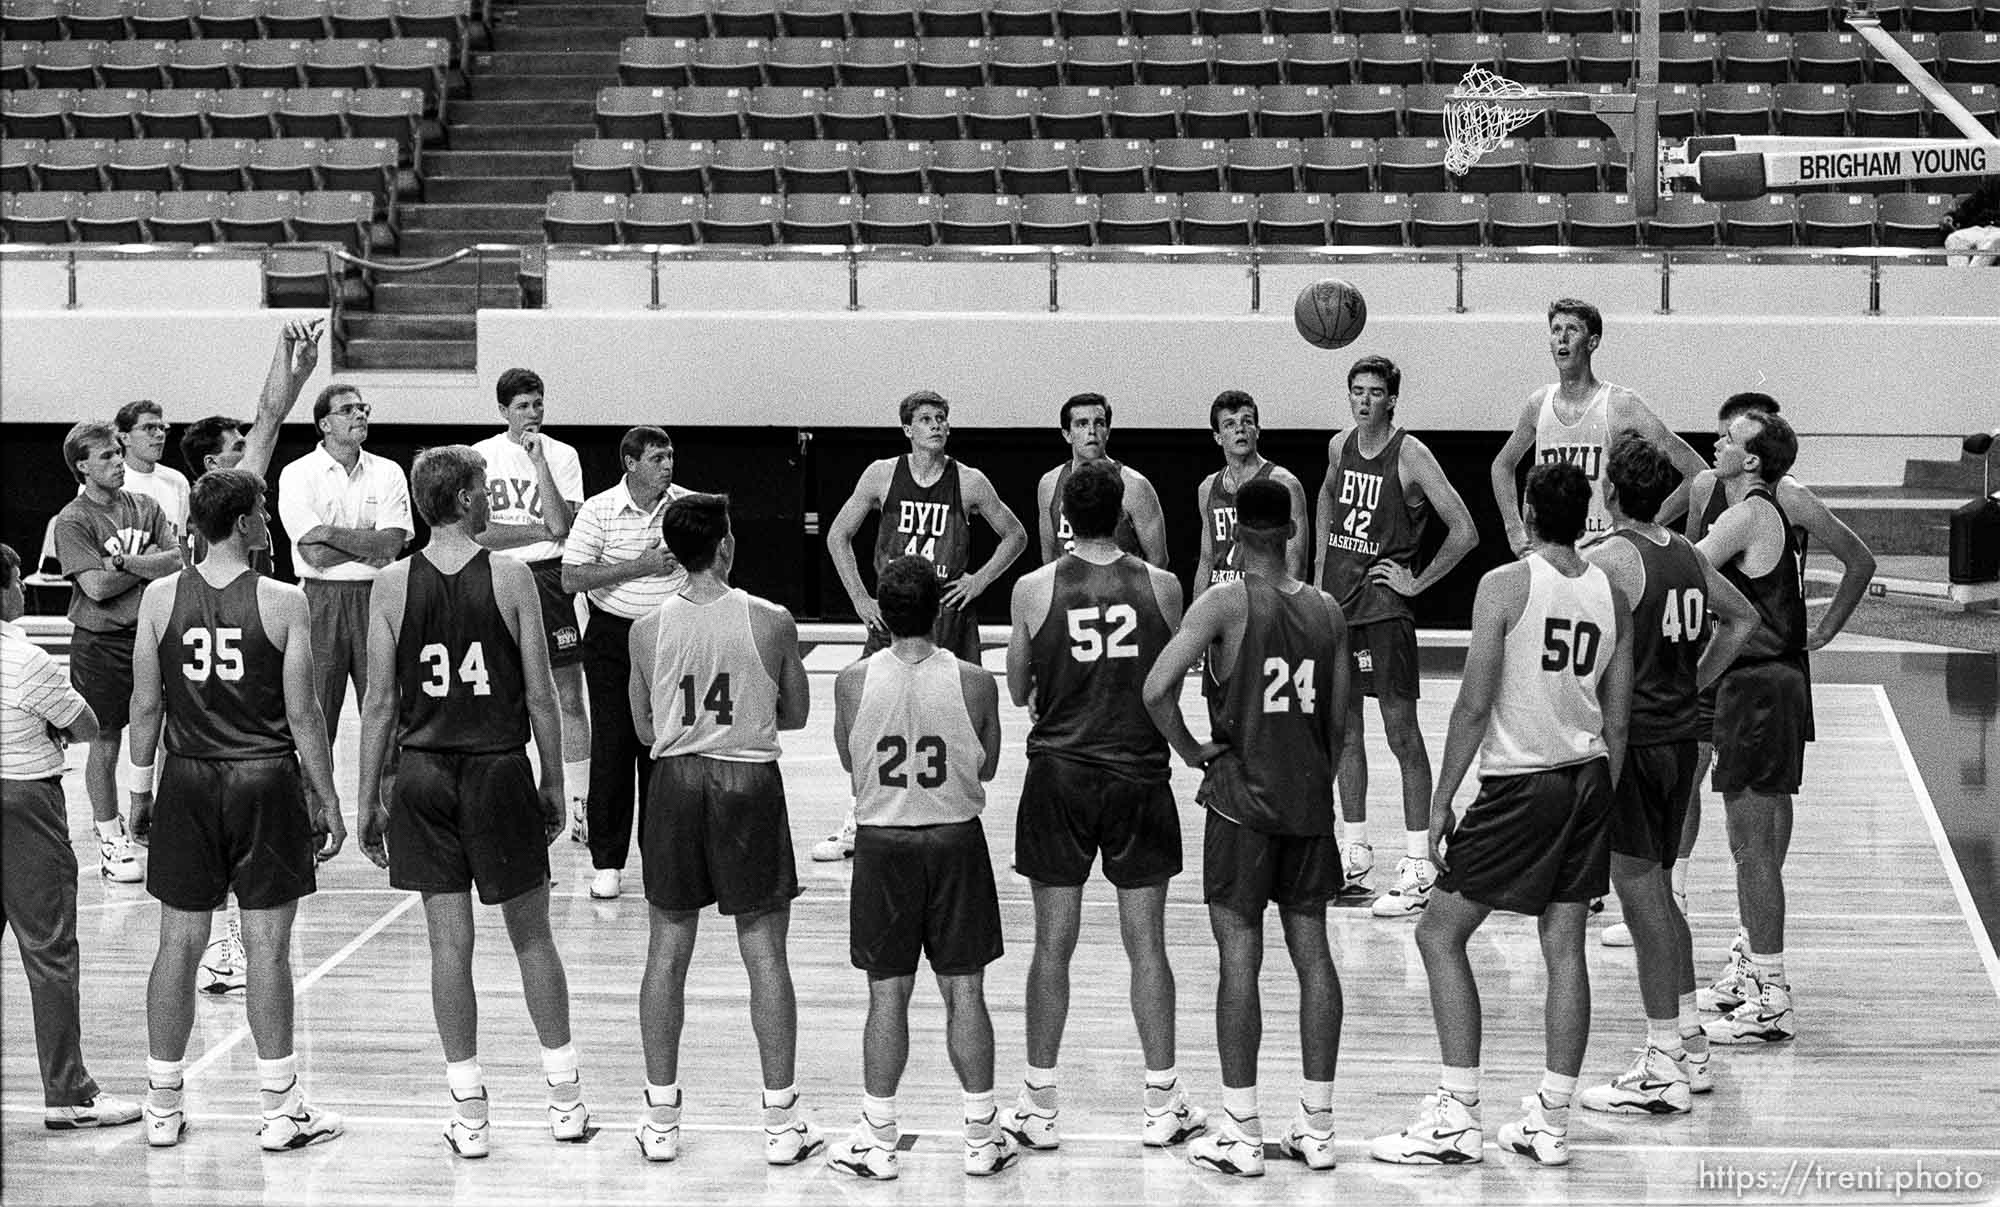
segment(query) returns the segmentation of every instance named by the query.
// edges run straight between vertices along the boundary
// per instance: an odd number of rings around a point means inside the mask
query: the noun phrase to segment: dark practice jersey
[[[1242,572],[1232,565],[1235,542],[1236,516],[1235,496],[1243,483],[1230,485],[1227,469],[1215,475],[1204,504],[1204,518],[1210,527],[1212,551],[1210,583],[1233,581],[1242,578]],[[1246,482],[1268,477],[1275,466],[1266,460]]]
[[[165,707],[164,743],[168,753],[178,757],[217,760],[242,760],[278,757],[294,752],[284,690],[284,653],[274,645],[264,627],[258,605],[258,572],[246,569],[220,589],[211,585],[194,569],[179,573],[171,615],[158,643]]]
[[[1059,555],[1074,552],[1075,535],[1062,508],[1063,489],[1075,467],[1073,460],[1061,467],[1054,485],[1050,506],[1051,524],[1057,540]],[[1145,555],[1128,507],[1122,508],[1113,536],[1115,543],[1121,551],[1143,559]],[[1104,464],[1118,471],[1122,475],[1122,465],[1107,459]]]
[[[521,652],[495,600],[490,551],[481,549],[455,574],[444,574],[422,552],[410,558],[408,585],[396,655],[399,695],[399,743],[407,748],[450,753],[501,753],[525,748],[529,733]]]
[[[1784,535],[1784,549],[1774,566],[1764,574],[1753,577],[1742,570],[1740,556],[1718,567],[1720,573],[1748,597],[1758,615],[1758,623],[1733,665],[1738,666],[1778,660],[1803,660],[1807,631],[1803,591],[1803,549],[1801,541],[1769,486],[1761,483],[1753,487],[1738,506],[1768,506],[1780,522]]]
[[[1148,564],[1128,555],[1103,566],[1069,554],[1057,560],[1049,610],[1030,642],[1037,718],[1027,738],[1028,755],[1051,754],[1111,769],[1136,779],[1165,781],[1169,774],[1169,748],[1144,706],[1143,681],[1172,635],[1153,591]]]
[[[881,503],[881,520],[874,551],[874,568],[877,575],[895,558],[907,555],[921,556],[933,564],[938,580],[944,584],[964,574],[970,553],[970,531],[962,496],[958,463],[948,457],[940,479],[927,487],[918,485],[912,473],[909,456],[898,457],[891,483]]]
[[[1414,616],[1408,598],[1369,578],[1368,569],[1378,562],[1391,562],[1413,570],[1428,511],[1428,504],[1410,505],[1400,475],[1400,455],[1407,432],[1399,428],[1375,457],[1363,457],[1358,447],[1358,432],[1350,430],[1339,452],[1321,587],[1340,604],[1351,626]]]
[[[1225,681],[1218,679],[1212,655],[1202,677],[1214,739],[1241,757],[1247,785],[1243,807],[1257,806],[1257,814],[1229,819],[1258,832],[1300,836],[1333,835],[1337,828],[1332,793],[1337,760],[1329,747],[1333,728],[1347,702],[1333,693],[1338,638],[1320,592],[1305,583],[1288,597],[1264,578],[1252,575],[1240,580],[1247,595],[1247,616],[1238,655]]]
[[[1659,545],[1628,529],[1615,529],[1607,539],[1623,539],[1639,554],[1644,570],[1644,592],[1633,603],[1633,668],[1628,744],[1635,747],[1694,740],[1703,737],[1696,719],[1696,667],[1710,628],[1706,594],[1706,578],[1700,557],[1686,539],[1669,531],[1666,545]]]

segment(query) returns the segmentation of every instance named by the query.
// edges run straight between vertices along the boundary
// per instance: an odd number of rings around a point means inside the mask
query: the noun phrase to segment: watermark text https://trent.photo
[[[1697,1190],[1731,1193],[1738,1197],[1857,1195],[1873,1198],[1900,1198],[1905,1195],[1923,1196],[1977,1194],[1994,1182],[1988,1172],[1958,1164],[1931,1164],[1920,1159],[1908,1164],[1847,1165],[1815,1157],[1798,1157],[1781,1164],[1756,1166],[1699,1160],[1696,1173]]]

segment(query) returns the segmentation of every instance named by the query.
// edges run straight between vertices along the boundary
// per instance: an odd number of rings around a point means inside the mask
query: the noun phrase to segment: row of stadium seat
[[[842,194],[749,195],[647,194],[633,196],[577,192],[551,195],[543,224],[550,244],[702,243],[1117,244],[1517,246],[1635,246],[1779,245],[1940,247],[1939,222],[1953,202],[1943,194],[1776,196],[1722,206],[1685,197],[1663,198],[1657,217],[1643,222],[1625,194],[1350,194],[1134,193],[1106,195]]]
[[[760,86],[1057,85],[1347,83],[1452,84],[1477,65],[1529,84],[1626,83],[1636,75],[1637,41],[1631,33],[1469,34],[1269,34],[952,38],[629,38],[620,47],[619,74],[625,85]],[[1793,34],[1755,31],[1667,33],[1660,38],[1660,80],[1667,82],[1821,82],[1900,81],[1903,76],[1852,33]],[[1909,55],[1945,81],[2000,83],[2000,32],[1895,35]]]
[[[369,193],[386,216],[396,198],[416,195],[416,173],[399,173],[399,147],[393,139],[215,139],[186,141],[174,139],[44,141],[0,139],[0,192],[188,191],[311,190]]]
[[[347,38],[438,37],[466,43],[474,19],[470,0],[3,0],[0,17],[9,38],[36,41],[68,39],[295,38]]]
[[[387,138],[397,140],[408,160],[418,146],[439,136],[438,122],[425,118],[424,92],[413,88],[361,89],[311,88],[307,89],[46,90],[0,92],[0,112],[8,136],[52,140],[68,138],[242,138],[299,137],[322,138]]]
[[[1118,88],[921,87],[905,88],[610,88],[599,91],[595,120],[601,136],[620,139],[883,138],[955,139],[1240,137],[1254,134],[1276,137],[1441,135],[1449,86],[1346,85],[1196,86],[1137,85]],[[1662,135],[1781,132],[1902,137],[1949,131],[1946,123],[1932,121],[1924,97],[1910,84],[1831,85],[1673,84],[1658,92]],[[1555,110],[1530,120],[1522,136],[1548,133],[1595,136],[1609,133],[1595,115],[1581,110]],[[1990,127],[2000,118],[2000,89],[1993,84],[1950,84],[1951,93]]]
[[[142,190],[94,193],[44,192],[0,195],[0,229],[8,242],[61,243],[74,241],[120,243],[156,241],[182,243],[235,242],[273,244],[300,242],[336,242],[355,255],[385,244],[376,220],[374,197],[364,192],[303,192],[284,190],[231,193],[194,191],[156,193]]]
[[[182,41],[127,41],[7,42],[0,50],[0,87],[18,89],[303,87],[416,87],[432,98],[442,95],[454,63],[450,41],[438,38],[396,38],[392,39],[270,40],[205,39]]]
[[[1631,28],[1639,7],[1637,0],[647,0],[645,25],[654,36],[946,37],[1206,33],[1413,32],[1423,34],[1478,30],[1496,33],[1550,30],[1561,32]],[[1837,29],[1837,0],[1661,0],[1661,29],[1763,29],[1783,31]],[[1874,8],[1885,29],[2000,29],[2000,5],[1991,0],[1878,0]]]

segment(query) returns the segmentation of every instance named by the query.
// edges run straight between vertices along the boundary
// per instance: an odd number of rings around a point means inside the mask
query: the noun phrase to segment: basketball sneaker
[[[1045,1109],[1036,1105],[1029,1090],[1024,1087],[1018,1096],[1015,1108],[1003,1117],[1002,1128],[1025,1148],[1036,1151],[1047,1151],[1059,1148],[1060,1140],[1057,1127],[1057,1108],[1051,1107]]]
[[[1786,1041],[1794,1038],[1795,1032],[1791,999],[1788,986],[1770,982],[1758,982],[1753,971],[1750,978],[1749,993],[1745,1001],[1722,1017],[1703,1024],[1704,1031],[1712,1044],[1736,1045]]]
[[[1524,1113],[1521,1118],[1502,1126],[1496,1141],[1502,1149],[1528,1156],[1540,1164],[1550,1166],[1566,1165],[1571,1160],[1566,1138],[1566,1127],[1553,1126],[1547,1118],[1547,1111],[1538,1092],[1522,1099]]]
[[[278,1109],[262,1111],[262,1124],[258,1136],[260,1147],[267,1152],[290,1151],[325,1142],[340,1136],[344,1129],[340,1115],[311,1108],[295,1089]]]
[[[1177,1086],[1165,1092],[1148,1089],[1145,1096],[1147,1100],[1142,1125],[1142,1144],[1147,1147],[1166,1148],[1180,1144],[1206,1130],[1207,1115],[1205,1110],[1189,1103],[1186,1093]],[[1164,1100],[1154,1105],[1156,1095]]]
[[[1754,992],[1754,976],[1748,961],[1747,938],[1740,930],[1730,945],[1728,961],[1723,972],[1712,984],[1697,991],[1697,1008],[1702,1011],[1728,1013],[1744,1003]]]
[[[1287,1158],[1303,1162],[1311,1170],[1329,1170],[1336,1167],[1333,1120],[1330,1112],[1308,1113],[1302,1105],[1291,1125],[1279,1141],[1280,1154]]]
[[[965,1129],[964,1171],[968,1177],[981,1177],[992,1176],[1010,1167],[1020,1159],[1021,1148],[1018,1142],[999,1126],[995,1116],[982,1123],[967,1122]]]
[[[247,984],[246,966],[247,958],[242,945],[240,920],[232,916],[228,921],[225,936],[210,943],[206,948],[197,970],[196,983],[199,993],[218,996],[243,991]]]
[[[46,1107],[44,1113],[44,1127],[50,1130],[75,1130],[125,1125],[140,1120],[141,1108],[139,1103],[100,1092],[90,1100],[75,1105]]]
[[[549,1086],[551,1097],[547,1109],[552,1138],[557,1142],[572,1143],[586,1142],[589,1135],[590,1113],[581,1096],[580,1081],[571,1081]],[[558,1094],[569,1096],[567,1101],[557,1101]]]
[[[143,1109],[148,1145],[154,1147],[170,1147],[178,1144],[188,1130],[184,1109],[184,1095],[181,1089],[166,1089],[150,1087]]]
[[[1399,1164],[1459,1164],[1483,1161],[1483,1133],[1469,1106],[1455,1096],[1440,1090],[1423,1099],[1417,1119],[1400,1132],[1375,1138],[1370,1144],[1370,1157],[1380,1161]]]
[[[1621,921],[1604,928],[1600,935],[1601,945],[1612,948],[1630,948],[1635,945],[1629,926]]]
[[[681,1105],[677,1094],[673,1105],[656,1105],[646,1098],[646,1108],[639,1120],[636,1130],[636,1140],[644,1158],[652,1162],[670,1162],[678,1158],[679,1152]]]
[[[1705,1051],[1698,1054],[1689,1051],[1680,1063],[1682,1069],[1688,1076],[1690,1092],[1694,1094],[1712,1093],[1715,1087],[1715,1076],[1711,1053]]]
[[[1632,1067],[1609,1083],[1583,1089],[1576,1101],[1586,1109],[1607,1113],[1658,1114],[1684,1113],[1692,1109],[1690,1077],[1682,1065],[1659,1048],[1649,1044],[1642,1048]]]
[[[144,880],[144,869],[133,840],[120,821],[120,832],[110,837],[100,837],[101,876],[115,883],[136,883]]]
[[[615,868],[597,869],[589,886],[588,893],[591,898],[599,900],[613,900],[620,896],[622,889],[622,870]]]
[[[899,1168],[895,1137],[884,1139],[863,1119],[848,1138],[833,1147],[828,1159],[829,1166],[835,1170],[859,1178],[873,1180],[893,1180],[898,1177]]]
[[[1344,878],[1347,887],[1363,886],[1374,865],[1374,857],[1372,845],[1365,842],[1357,842],[1343,845],[1341,849]]]
[[[1200,1168],[1244,1178],[1264,1176],[1266,1160],[1263,1141],[1249,1136],[1236,1119],[1225,1112],[1223,1122],[1215,1129],[1191,1142],[1188,1147],[1187,1159],[1190,1164]]]
[[[1380,918],[1392,918],[1405,917],[1421,912],[1426,906],[1437,876],[1437,868],[1427,859],[1406,856],[1398,860],[1396,884],[1390,891],[1377,898],[1370,908],[1371,915]]]
[[[855,841],[856,822],[854,813],[850,810],[846,816],[840,829],[814,845],[810,853],[811,859],[816,862],[838,862],[853,857]]]
[[[766,1109],[764,1113],[765,1161],[772,1166],[788,1166],[800,1163],[824,1150],[825,1142],[818,1129],[810,1122],[797,1116],[794,1109],[778,1110]],[[773,1116],[783,1116],[774,1123]]]

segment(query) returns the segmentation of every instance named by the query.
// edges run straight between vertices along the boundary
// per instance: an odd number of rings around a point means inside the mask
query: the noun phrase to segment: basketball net
[[[1480,66],[1474,66],[1461,80],[1444,111],[1444,125],[1448,140],[1444,165],[1455,175],[1463,175],[1487,153],[1498,148],[1512,130],[1534,119],[1540,108],[1506,104],[1533,95],[1533,90]]]

